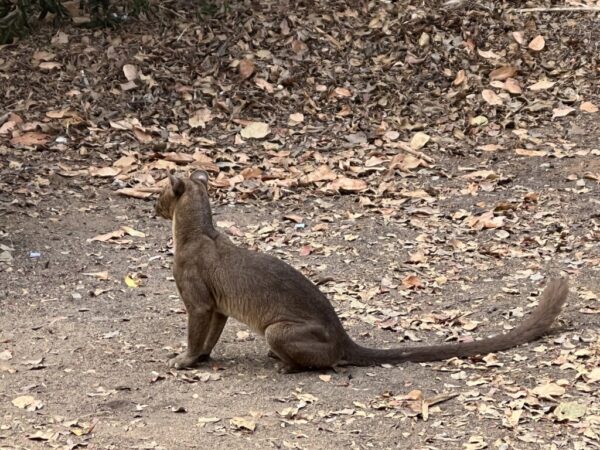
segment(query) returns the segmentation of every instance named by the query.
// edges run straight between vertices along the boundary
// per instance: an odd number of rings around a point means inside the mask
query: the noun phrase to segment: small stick
[[[538,7],[534,8],[514,9],[510,11],[519,13],[536,12],[600,12],[600,7],[571,7],[573,8],[565,7],[557,7],[551,8]]]
[[[404,151],[429,163],[434,164],[436,160],[429,156],[424,154],[424,153],[413,150],[409,145],[403,142],[400,142],[400,148]]]

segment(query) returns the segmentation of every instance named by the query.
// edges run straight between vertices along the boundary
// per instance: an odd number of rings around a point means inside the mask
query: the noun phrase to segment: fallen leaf
[[[582,111],[588,113],[594,113],[598,112],[598,108],[594,103],[587,101],[583,102],[582,102],[579,108]]]
[[[547,152],[546,151],[538,150],[530,150],[519,148],[518,148],[514,150],[516,154],[522,156],[535,157],[539,157],[546,156]]]
[[[327,181],[336,180],[337,176],[328,166],[322,165],[315,170],[304,176],[299,179],[302,184],[307,184],[322,181]]]
[[[462,69],[457,72],[455,79],[454,79],[452,84],[455,86],[457,86],[463,83],[466,79],[466,74],[465,70]]]
[[[553,396],[554,397],[559,397],[565,394],[565,389],[557,384],[555,383],[547,383],[536,386],[532,391],[538,397],[550,400],[554,400]]]
[[[256,427],[256,423],[254,421],[241,417],[232,417],[234,418],[230,419],[230,424],[234,426],[235,428],[240,429],[244,429],[252,432],[255,431]]]
[[[493,91],[488,89],[484,89],[482,92],[482,96],[485,101],[490,105],[495,106],[499,106],[503,104],[503,102],[501,98]]]
[[[570,107],[566,106],[561,106],[561,107],[553,109],[553,113],[552,118],[557,118],[564,117],[570,114],[575,111],[575,108]]]
[[[125,235],[125,231],[121,229],[108,233],[99,235],[87,240],[87,242],[91,242],[95,241],[106,242],[112,239],[115,239],[123,237]]]
[[[545,48],[545,39],[540,35],[537,36],[531,40],[528,46],[529,50],[530,49],[538,52]]]
[[[127,234],[131,236],[138,237],[144,237],[146,236],[145,233],[139,231],[132,228],[128,226],[122,226],[121,229]]]
[[[207,123],[211,121],[213,117],[211,112],[208,108],[204,108],[194,112],[188,119],[188,124],[193,128],[205,128]]]
[[[417,132],[412,138],[410,142],[410,147],[414,150],[418,150],[425,146],[430,139],[430,136],[422,132]]]
[[[502,66],[493,70],[489,75],[491,80],[496,80],[503,81],[515,76],[514,75],[518,72],[514,66],[506,65],[508,66]]]
[[[132,81],[138,78],[138,71],[137,67],[131,64],[125,64],[122,69],[125,76],[128,81]]]
[[[528,89],[533,91],[537,91],[549,89],[553,87],[556,83],[545,79],[537,82],[533,84],[528,86]]]
[[[107,280],[109,279],[109,275],[108,271],[103,271],[99,272],[83,273],[82,274],[82,275],[87,276],[94,277],[100,280]]]
[[[587,411],[587,406],[577,402],[573,401],[571,402],[567,402],[561,403],[555,408],[554,413],[558,421],[562,421],[567,420],[572,421],[576,421],[585,415]]]
[[[254,63],[251,59],[247,59],[247,58],[240,61],[238,69],[240,74],[241,80],[245,80],[249,78],[254,72],[255,71],[255,67]]]
[[[261,139],[265,137],[270,133],[270,129],[268,124],[263,122],[252,122],[240,131],[240,135],[245,139],[253,138],[254,139]]]
[[[22,145],[26,146],[43,145],[48,143],[51,138],[48,134],[43,133],[39,132],[29,132],[13,137],[10,142],[14,145]]]
[[[509,93],[514,94],[520,94],[522,93],[522,89],[520,84],[519,81],[513,78],[508,78],[504,83],[504,89],[508,91]]]
[[[127,275],[124,277],[124,281],[126,285],[130,288],[135,288],[139,287],[139,280],[137,280],[133,278],[129,275]]]
[[[105,178],[110,177],[114,177],[120,173],[121,173],[121,169],[117,167],[103,167],[99,168],[91,166],[88,170],[91,176]]]
[[[359,179],[354,179],[343,177],[335,180],[331,182],[327,185],[326,189],[338,191],[358,192],[366,190],[368,186],[365,180]]]
[[[41,401],[37,400],[31,395],[25,395],[14,398],[11,402],[13,405],[21,409],[25,409],[29,411],[33,411],[41,409],[43,407],[43,403]]]

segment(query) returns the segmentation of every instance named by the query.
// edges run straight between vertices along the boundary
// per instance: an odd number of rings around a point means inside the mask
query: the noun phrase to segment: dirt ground
[[[0,448],[180,449],[207,448],[600,449],[600,129],[595,105],[599,105],[597,15],[587,12],[510,12],[513,3],[493,2],[450,9],[433,3],[316,3],[294,5],[244,2],[194,19],[183,6],[164,2],[161,21],[144,21],[116,29],[88,30],[66,26],[58,32],[48,23],[26,40],[0,49]],[[383,347],[484,337],[511,328],[536,305],[536,298],[550,276],[570,277],[570,297],[554,331],[539,341],[494,355],[432,363],[280,374],[263,341],[238,322],[229,321],[210,361],[196,370],[178,371],[166,367],[168,357],[185,350],[185,313],[172,279],[171,224],[154,217],[152,196],[172,167],[185,174],[198,166],[209,170],[215,224],[237,244],[279,256],[322,285],[349,332],[360,343]],[[512,78],[524,88],[519,94],[490,81],[489,71],[509,64],[519,68]],[[269,124],[267,137],[246,137],[252,121]],[[574,2],[530,2],[532,6],[573,6]],[[535,36],[545,37],[545,49],[532,49]],[[136,77],[128,80],[126,64],[138,67]],[[556,85],[530,89],[542,79]]]

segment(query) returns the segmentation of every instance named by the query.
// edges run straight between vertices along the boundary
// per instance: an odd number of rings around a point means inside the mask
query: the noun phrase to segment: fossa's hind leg
[[[265,337],[272,351],[282,362],[284,366],[284,371],[290,372],[320,368],[331,368],[341,359],[339,350],[325,329],[318,325],[289,322],[279,322],[268,327],[265,331]]]

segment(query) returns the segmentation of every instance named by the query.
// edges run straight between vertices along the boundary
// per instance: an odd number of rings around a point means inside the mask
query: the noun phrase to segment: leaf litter
[[[102,228],[88,225],[75,250],[67,243],[56,251],[84,259],[55,278],[78,289],[69,301],[82,316],[94,311],[97,321],[85,320],[101,355],[101,369],[88,366],[84,376],[97,380],[83,390],[92,398],[121,397],[130,390],[107,386],[107,379],[123,379],[124,373],[104,365],[107,360],[129,370],[144,363],[144,399],[138,397],[134,420],[114,410],[112,419],[131,430],[162,419],[148,400],[166,385],[193,388],[198,398],[178,394],[165,410],[187,425],[181,442],[198,443],[188,432],[199,425],[206,434],[264,437],[278,429],[276,446],[315,446],[320,429],[347,445],[347,436],[366,444],[369,433],[393,447],[388,426],[422,430],[440,449],[449,441],[466,448],[516,448],[539,444],[559,426],[563,441],[581,447],[598,445],[598,311],[598,239],[599,152],[594,127],[598,102],[594,72],[598,34],[590,17],[582,14],[516,13],[508,2],[494,2],[493,9],[471,4],[453,8],[419,2],[350,4],[317,2],[309,7],[246,9],[245,3],[197,23],[180,8],[169,19],[173,26],[161,35],[151,23],[103,33],[67,28],[45,42],[25,41],[0,50],[0,77],[11,76],[8,101],[21,105],[0,116],[1,188],[8,208],[31,220],[61,221],[75,204],[78,225],[87,214],[116,214]],[[418,366],[351,369],[272,381],[268,360],[257,360],[266,370],[258,372],[240,355],[200,371],[146,379],[148,373],[165,367],[158,356],[161,345],[174,344],[182,332],[183,312],[168,276],[167,231],[153,227],[136,209],[161,190],[171,169],[186,173],[196,169],[208,170],[215,210],[238,212],[216,218],[235,242],[288,259],[322,286],[356,339],[388,347],[403,342],[462,341],[510,327],[536,304],[539,286],[550,261],[573,277],[577,292],[566,315],[567,328],[538,343],[501,354]],[[44,318],[45,327],[58,334],[38,372],[72,376],[74,364],[60,348],[74,340],[67,329]],[[23,273],[18,226],[2,228],[3,266]],[[15,359],[34,360],[18,343],[1,341],[2,375],[27,377],[13,367]],[[36,416],[38,429],[29,428],[29,439],[66,443],[53,418]],[[158,307],[154,291],[168,299],[168,333],[163,322],[150,322]],[[241,405],[258,390],[266,399],[283,398],[284,407],[259,401],[261,412]],[[259,341],[242,333],[229,339],[255,355]],[[54,386],[56,397],[44,394],[44,411],[55,413],[65,392]],[[222,411],[200,407],[197,402],[206,395],[215,402],[227,395]],[[85,443],[104,440],[102,427],[93,433],[70,432]],[[270,392],[280,384],[304,385],[288,397]],[[94,283],[115,284],[114,291],[88,298],[78,293],[106,291]],[[405,431],[404,442],[423,445],[420,435]],[[0,435],[15,436],[21,425],[12,422]],[[150,324],[151,333],[127,328],[141,322]],[[28,282],[10,291],[31,296]],[[94,63],[71,60],[71,53],[87,55]],[[163,435],[153,434],[147,448],[156,448]],[[69,350],[76,356],[87,346],[84,341]],[[56,373],[59,353],[68,371]],[[121,298],[124,306],[110,313],[96,307],[113,308]],[[43,300],[55,306],[59,292]],[[142,302],[144,313],[135,310],[130,302]],[[71,323],[74,311],[60,312]]]

